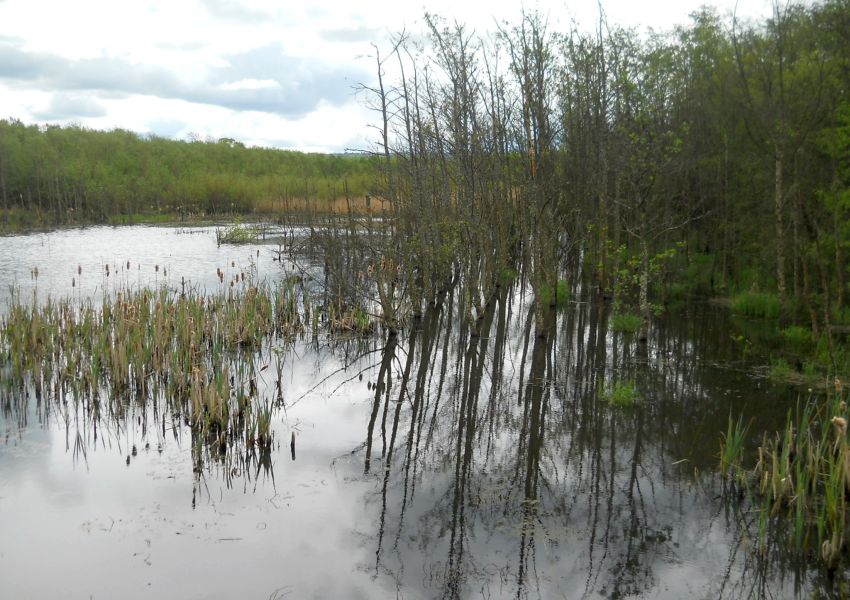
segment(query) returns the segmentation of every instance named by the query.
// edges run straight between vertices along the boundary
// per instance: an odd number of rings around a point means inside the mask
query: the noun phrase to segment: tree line
[[[586,276],[598,291],[645,315],[674,294],[752,292],[773,295],[786,322],[794,319],[829,337],[836,320],[846,321],[850,193],[850,1],[828,0],[810,5],[775,4],[772,16],[762,22],[743,22],[705,7],[692,15],[691,23],[668,32],[647,34],[609,25],[602,17],[594,31],[553,31],[541,14],[523,14],[517,24],[503,24],[495,35],[480,36],[464,25],[425,15],[430,37],[425,45],[403,31],[389,48],[376,49],[377,85],[366,87],[379,124],[380,188],[393,207],[400,241],[387,250],[403,246],[417,276],[408,293],[431,298],[445,280],[460,273],[467,284],[472,322],[507,268],[520,267],[537,296],[551,300],[571,267]],[[460,239],[466,259],[457,259]]]
[[[153,136],[143,136],[124,130],[98,131],[77,127],[26,125],[16,120],[0,120],[0,206],[6,215],[37,223],[104,222],[114,215],[152,214],[182,214],[219,215],[302,209],[305,201],[322,200],[331,201],[345,196],[364,197],[373,175],[369,157],[358,155],[331,155],[248,147],[233,139],[179,141]]]
[[[107,220],[110,215],[145,212],[217,214],[298,210],[297,199],[372,196],[387,202],[391,219],[350,225],[345,278],[355,278],[357,263],[369,264],[384,313],[393,316],[404,304],[416,314],[451,282],[462,278],[469,322],[474,325],[497,288],[516,271],[544,304],[558,304],[559,290],[584,280],[619,307],[647,315],[659,305],[688,293],[765,294],[776,301],[782,320],[802,323],[831,347],[834,324],[849,322],[847,295],[850,194],[850,0],[827,0],[809,5],[775,3],[772,16],[761,22],[742,22],[705,7],[692,15],[691,23],[666,32],[645,34],[607,24],[603,14],[593,30],[554,31],[541,14],[530,13],[486,36],[426,14],[427,41],[400,32],[389,47],[375,49],[376,83],[362,86],[376,117],[378,137],[372,156],[321,156],[243,146],[235,140],[180,142],[122,131],[98,132],[77,127],[27,126],[15,120],[0,121],[0,201],[5,214],[37,213],[54,221]]]

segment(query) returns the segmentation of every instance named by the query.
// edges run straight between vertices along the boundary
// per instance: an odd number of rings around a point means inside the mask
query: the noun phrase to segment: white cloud
[[[371,114],[358,104],[350,89],[357,83],[369,83],[375,73],[369,57],[373,42],[385,47],[390,35],[404,29],[418,37],[423,31],[423,4],[396,0],[281,2],[277,0],[188,0],[116,2],[112,0],[80,0],[74,3],[43,0],[5,0],[0,3],[0,115],[33,122],[76,120],[89,127],[118,127],[181,136],[191,131],[214,137],[231,137],[255,144],[334,150],[369,139]],[[662,29],[686,21],[702,0],[662,0],[643,4],[628,0],[605,0],[609,22],[633,26],[653,24]],[[428,11],[464,23],[479,33],[495,29],[497,20],[518,20],[522,6],[514,0],[489,0],[485,3],[450,0],[428,0]],[[549,16],[550,28],[564,30],[575,20],[589,29],[597,17],[596,4],[582,0],[541,0],[524,4],[526,11],[538,9]],[[761,16],[769,12],[769,0],[738,0],[738,14]],[[722,13],[734,7],[736,0],[719,0]]]
[[[220,85],[220,89],[228,91],[252,90],[275,89],[279,89],[283,86],[277,81],[269,79],[261,79],[245,78],[237,81],[225,83]]]
[[[93,118],[105,116],[107,111],[104,106],[91,96],[59,93],[53,94],[47,106],[43,109],[33,113],[38,119],[48,121],[71,121],[83,118]]]

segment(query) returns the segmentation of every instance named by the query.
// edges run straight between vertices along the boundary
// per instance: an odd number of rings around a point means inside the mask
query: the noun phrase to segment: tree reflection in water
[[[716,401],[733,375],[711,366],[716,335],[688,325],[676,335],[656,326],[647,343],[609,332],[605,305],[575,305],[562,311],[543,311],[542,321],[515,291],[501,287],[488,303],[476,328],[469,328],[458,315],[449,291],[399,340],[389,337],[383,351],[366,436],[365,474],[380,485],[366,505],[377,508],[374,564],[363,566],[395,581],[399,589],[422,588],[425,597],[560,597],[689,595],[736,597],[790,592],[787,561],[757,560],[746,550],[747,521],[718,499],[713,477],[717,438],[730,409],[728,400]],[[640,397],[633,407],[615,407],[604,398],[613,381],[633,381]]]

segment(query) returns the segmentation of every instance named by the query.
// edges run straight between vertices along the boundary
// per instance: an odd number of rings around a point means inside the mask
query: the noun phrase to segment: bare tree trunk
[[[649,247],[648,242],[645,237],[640,240],[641,250],[641,266],[639,284],[639,307],[645,323],[650,315],[650,308],[648,300],[648,291],[650,270],[649,257]]]
[[[787,290],[785,266],[785,243],[784,208],[783,173],[783,151],[777,144],[775,148],[775,202],[774,206],[775,216],[775,239],[776,261],[777,288],[780,302],[781,310],[784,316],[786,308],[786,298]]]

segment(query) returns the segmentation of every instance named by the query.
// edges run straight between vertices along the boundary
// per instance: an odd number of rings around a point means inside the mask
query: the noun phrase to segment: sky
[[[497,22],[517,21],[523,6],[518,0],[429,0],[425,3],[399,0],[106,0],[0,0],[0,116],[38,124],[77,124],[94,129],[124,129],[176,139],[233,138],[249,145],[324,152],[371,149],[375,137],[374,114],[367,109],[359,84],[371,85],[375,78],[373,44],[386,49],[391,36],[404,29],[415,35],[423,32],[424,11],[463,23],[482,34],[495,29]],[[688,18],[705,0],[602,0],[609,24],[666,31],[675,25],[688,23]],[[539,0],[524,4],[525,10],[547,14],[551,30],[567,31],[574,23],[581,29],[592,29],[598,16],[597,3],[589,0]],[[737,15],[758,19],[770,13],[770,0],[737,0]],[[735,0],[710,1],[722,16],[736,8]]]

